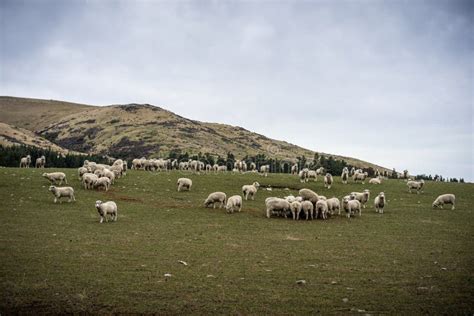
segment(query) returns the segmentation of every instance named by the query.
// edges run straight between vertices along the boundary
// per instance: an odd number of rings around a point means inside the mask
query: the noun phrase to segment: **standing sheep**
[[[294,175],[298,174],[298,168],[299,170],[298,165],[299,164],[293,164],[291,168],[291,174]]]
[[[255,182],[251,185],[246,185],[242,186],[242,192],[245,198],[247,201],[250,196],[253,201],[255,196],[255,195],[259,187],[260,186],[258,182]]]
[[[293,218],[293,220],[299,219],[299,215],[301,211],[302,207],[301,203],[295,200],[291,202],[288,199],[285,199],[289,202],[290,202],[290,208]]]
[[[108,222],[107,215],[111,215],[113,220],[117,222],[118,215],[118,211],[116,203],[112,201],[103,202],[99,200],[97,200],[95,204],[95,206],[100,216],[100,223],[103,223],[104,218],[106,222]]]
[[[29,168],[29,167],[31,163],[31,156],[29,155],[25,156],[27,157],[22,157],[20,161],[20,166],[18,167],[23,168]]]
[[[422,190],[424,185],[424,181],[423,179],[419,181],[414,181],[412,180],[407,182],[408,189],[409,193],[412,193],[412,188],[414,191],[415,189],[418,195]]]
[[[347,184],[347,183],[349,176],[349,171],[347,167],[344,167],[341,175],[341,180],[343,184]]]
[[[305,202],[307,200],[309,201],[315,205],[319,199],[319,196],[313,191],[309,189],[301,189],[299,192],[299,194]]]
[[[270,165],[264,165],[260,167],[260,172],[266,177],[267,177],[269,172],[270,172]]]
[[[385,192],[380,192],[378,196],[375,198],[374,202],[374,206],[377,213],[379,213],[383,214],[384,210],[384,206],[388,203],[386,203],[386,199],[384,193]]]
[[[188,178],[179,178],[177,181],[177,191],[180,192],[184,190],[190,191],[192,186],[192,180]]]
[[[301,208],[304,213],[305,213],[306,219],[307,220],[309,220],[309,217],[311,217],[311,219],[317,218],[317,212],[315,215],[313,203],[312,202],[307,200],[308,201],[305,201],[301,202]],[[299,218],[299,213],[297,218],[298,220]]]
[[[370,197],[370,191],[366,189],[362,192],[351,192],[350,197],[351,195],[351,200],[358,200],[363,206],[364,209]]]
[[[239,195],[235,195],[228,198],[226,206],[226,209],[228,213],[234,213],[234,211],[238,211],[239,212],[241,211],[242,203],[242,197]]]
[[[326,200],[328,207],[328,211],[332,214],[330,215],[334,215],[336,210],[337,211],[339,216],[340,214],[340,202],[338,198],[333,197],[333,198],[328,199]]]
[[[331,174],[329,173],[328,172],[324,178],[324,186],[328,189],[330,189],[333,182],[333,178]]]
[[[217,204],[219,208],[224,207],[226,204],[226,200],[227,198],[225,193],[221,192],[213,192],[215,193],[211,193],[204,202],[204,206],[206,207],[210,207],[211,205],[214,209],[215,208]]]
[[[87,173],[82,176],[82,184],[84,185],[84,189],[91,189],[93,188],[95,183],[98,179],[98,176],[92,173]]]
[[[365,180],[368,175],[367,172],[363,172],[360,170],[358,170],[354,173],[353,178],[354,182],[356,182],[360,180],[363,183],[361,184],[365,184]]]
[[[93,187],[97,189],[104,188],[105,191],[107,192],[111,185],[110,179],[106,177],[100,177],[93,185]]]
[[[75,201],[74,190],[72,187],[57,187],[52,185],[52,186],[49,187],[49,191],[54,195],[54,203],[55,203],[59,200],[61,204],[61,202],[60,198],[62,197],[66,197],[69,198],[68,202]]]
[[[307,181],[308,183],[309,179],[314,179],[312,180],[317,181],[317,175],[318,175],[316,171],[312,170],[309,170],[307,173]]]
[[[38,168],[44,168],[45,166],[45,161],[46,163],[45,157],[43,154],[41,157],[36,159],[36,162],[35,167]]]
[[[455,208],[455,195],[453,194],[444,194],[439,196],[438,196],[434,202],[432,203],[432,207],[435,208],[439,207],[442,209],[444,204],[451,204],[452,206],[453,207],[450,209],[454,210]]]
[[[277,213],[275,214],[283,215],[286,219],[287,217],[287,213],[291,211],[290,203],[284,199],[274,197],[270,197],[265,200],[266,210],[266,215],[269,219],[271,215]]]
[[[328,207],[327,201],[325,200],[318,200],[317,204],[316,202],[315,213],[315,217],[318,218],[318,216],[323,219],[327,219]]]
[[[346,213],[347,211],[347,216],[349,219],[351,215],[355,215],[356,212],[360,213],[359,214],[360,217],[361,215],[361,203],[357,200],[351,200],[347,201],[347,208]]]
[[[298,175],[299,175],[300,181],[301,183],[308,182],[308,174],[309,170],[306,168],[305,168],[301,170]]]
[[[51,173],[43,173],[42,176],[49,180],[51,184],[57,184],[58,181],[60,186],[64,180],[65,184],[67,184],[67,182],[66,175],[62,172],[55,172]]]

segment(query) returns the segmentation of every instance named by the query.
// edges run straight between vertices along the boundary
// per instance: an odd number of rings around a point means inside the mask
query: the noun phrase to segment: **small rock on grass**
[[[343,297],[342,302],[346,303],[350,301],[349,300],[348,298],[344,298]]]
[[[302,285],[305,285],[306,284],[306,280],[298,280],[297,279],[296,284]]]

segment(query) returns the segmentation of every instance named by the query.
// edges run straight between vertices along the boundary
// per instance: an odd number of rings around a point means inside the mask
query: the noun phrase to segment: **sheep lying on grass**
[[[207,207],[211,207],[211,205],[214,209],[216,206],[216,205],[220,208],[224,207],[226,204],[226,200],[227,198],[225,193],[221,192],[213,192],[215,193],[211,193],[204,202],[204,206]]]
[[[177,191],[180,192],[185,190],[190,191],[192,186],[192,180],[188,178],[179,178],[177,181]]]
[[[226,206],[226,209],[228,213],[234,213],[234,211],[238,211],[239,212],[241,211],[242,203],[242,197],[239,195],[235,195],[228,198]]]
[[[62,172],[55,172],[51,173],[43,173],[42,176],[49,180],[51,184],[57,184],[58,181],[60,186],[64,180],[65,184],[67,184],[67,182],[66,175]]]
[[[442,209],[444,204],[451,204],[452,206],[453,207],[450,209],[454,210],[455,208],[455,195],[453,194],[444,194],[439,196],[438,196],[434,202],[432,203],[432,207],[435,208],[439,207]]]
[[[74,190],[72,187],[57,187],[53,185],[49,187],[49,191],[54,195],[54,203],[55,203],[59,200],[60,204],[61,202],[60,198],[65,197],[69,198],[68,202],[75,201]]]
[[[381,184],[381,179],[377,177],[378,178],[373,178],[369,180],[369,184]]]
[[[253,201],[255,196],[255,195],[259,187],[260,186],[258,182],[255,182],[251,185],[246,185],[242,186],[242,192],[245,198],[245,200],[248,200],[249,196]]]
[[[384,210],[384,206],[386,205],[386,199],[384,193],[385,192],[380,192],[378,196],[375,198],[374,202],[374,206],[377,213],[379,213],[383,214]]]
[[[114,221],[117,221],[118,213],[118,211],[116,203],[112,201],[103,202],[99,200],[97,200],[95,204],[95,206],[100,216],[100,223],[103,223],[104,218],[106,222],[108,222],[107,215],[110,215]]]

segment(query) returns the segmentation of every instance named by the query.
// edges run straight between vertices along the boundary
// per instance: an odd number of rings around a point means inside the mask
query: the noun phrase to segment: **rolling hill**
[[[135,104],[100,106],[94,106],[50,100],[42,100],[1,96],[0,101],[0,121],[5,123],[23,128],[63,148],[79,152],[109,155],[119,157],[164,157],[171,151],[187,152],[191,154],[204,153],[225,156],[229,151],[239,158],[250,155],[262,154],[274,158],[296,161],[296,157],[303,155],[311,159],[315,152],[283,141],[275,140],[239,127],[222,124],[201,122],[185,118],[162,108],[148,104]],[[335,159],[345,159],[349,164],[359,167],[385,168],[355,158],[332,155]],[[327,156],[331,154],[319,153]]]

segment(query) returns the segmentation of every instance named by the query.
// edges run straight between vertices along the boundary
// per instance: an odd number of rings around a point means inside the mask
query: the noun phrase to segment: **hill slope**
[[[224,156],[230,151],[239,158],[249,155],[264,154],[270,157],[295,161],[297,157],[303,155],[310,159],[315,155],[313,151],[282,141],[275,140],[239,127],[222,124],[200,122],[182,117],[164,109],[147,104],[137,104],[102,106],[101,107],[55,101],[16,98],[10,97],[0,97],[1,121],[28,129],[64,148],[81,152],[101,154],[131,158],[144,156],[151,157],[164,156],[173,150],[197,154],[198,152]],[[343,159],[352,165],[359,167],[385,168],[353,158],[333,155],[337,159]]]

